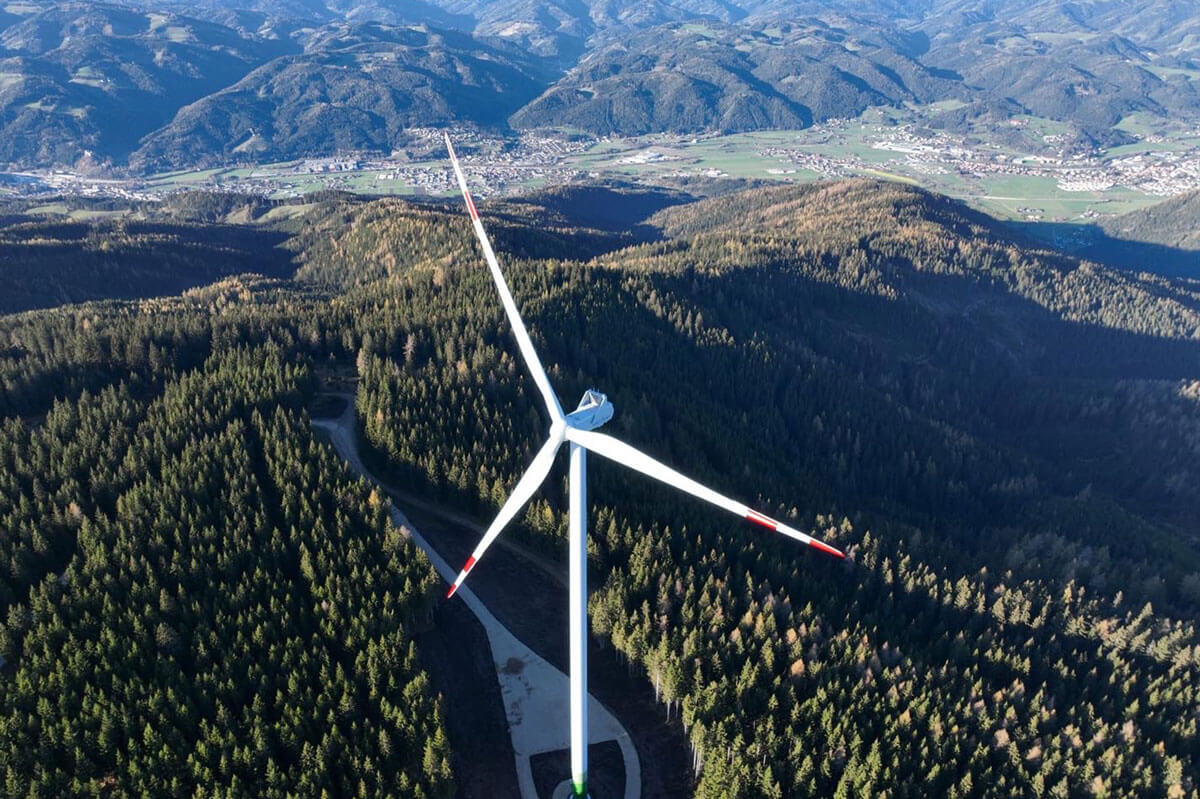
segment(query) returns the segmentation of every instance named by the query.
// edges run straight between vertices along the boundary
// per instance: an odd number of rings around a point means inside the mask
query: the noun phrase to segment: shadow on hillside
[[[661,230],[647,222],[653,215],[667,208],[696,201],[696,197],[689,193],[677,190],[620,183],[606,185],[570,185],[551,188],[507,199],[492,210],[501,213],[521,209],[529,209],[519,216],[538,218],[554,218],[561,223],[568,221],[574,226],[621,236],[635,243],[661,239]]]
[[[195,224],[149,221],[103,221],[36,220],[0,229],[0,315],[102,300],[132,300],[172,296],[237,275],[259,274],[269,278],[291,278],[296,268],[292,254],[281,246],[287,239],[287,234],[255,226],[220,224]]]
[[[1124,270],[1136,272],[1148,272],[1171,277],[1200,278],[1200,251],[1182,249],[1160,244],[1113,237],[1098,225],[1061,222],[1013,222],[1012,226],[1038,243],[1047,244],[1065,253]]]
[[[1200,378],[1200,341],[1151,335],[1068,319],[1025,297],[960,276],[904,272],[901,302],[770,266],[710,274],[652,274],[653,298],[686,298],[689,311],[728,342],[760,342],[771,357],[756,363],[742,347],[695,346],[666,299],[662,310],[622,303],[623,312],[585,317],[569,293],[548,301],[533,326],[543,338],[548,363],[562,365],[561,394],[572,399],[590,384],[607,391],[619,410],[613,427],[667,462],[692,464],[698,479],[731,478],[757,453],[766,459],[753,472],[825,476],[787,489],[800,507],[824,507],[836,496],[848,505],[896,515],[915,525],[958,529],[959,537],[1006,524],[1018,529],[1028,522],[1027,509],[989,488],[1008,479],[1036,473],[1040,498],[1066,500],[1091,490],[1117,499],[1128,510],[1181,526],[1187,535],[1200,532],[1186,492],[1150,475],[1177,475],[1181,486],[1193,485],[1200,475],[1200,460],[1172,434],[1174,423],[1153,424],[1153,419],[1195,419],[1196,403],[1171,388],[1170,382]],[[903,437],[903,450],[921,464],[933,456],[941,466],[977,462],[988,466],[985,474],[966,467],[942,479],[966,481],[977,491],[944,491],[894,477],[890,469],[859,467],[837,470],[802,454],[810,444],[826,445],[808,429],[817,416],[850,431],[918,430]],[[864,443],[879,444],[854,458],[884,460],[896,456],[895,435],[863,433]],[[618,296],[628,291],[623,273],[591,273],[592,287]],[[1113,553],[1142,558],[1141,547],[1104,533]],[[1145,381],[1154,403],[1132,402],[1128,381]],[[722,462],[730,435],[740,440],[746,461]],[[1096,545],[1095,531],[1084,525],[1065,536],[1087,546]],[[828,463],[851,457],[842,443],[824,453]],[[587,342],[586,367],[577,372],[579,340]],[[709,429],[690,424],[696,418],[725,420]],[[589,298],[588,308],[602,308],[605,303]],[[1144,406],[1146,413],[1119,411]]]

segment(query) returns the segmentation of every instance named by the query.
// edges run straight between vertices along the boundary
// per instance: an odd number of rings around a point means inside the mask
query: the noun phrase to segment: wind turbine
[[[844,553],[804,533],[760,513],[689,478],[618,439],[594,431],[612,418],[614,408],[605,395],[588,389],[575,410],[565,415],[530,339],[505,280],[456,156],[448,133],[444,138],[463,198],[522,355],[552,419],[548,439],[536,455],[450,587],[446,597],[451,598],[499,534],[545,480],[563,443],[569,443],[569,548],[570,738],[572,782],[575,797],[587,797],[587,674],[586,651],[587,623],[586,558],[586,453],[590,451],[667,484],[778,533],[842,559]]]

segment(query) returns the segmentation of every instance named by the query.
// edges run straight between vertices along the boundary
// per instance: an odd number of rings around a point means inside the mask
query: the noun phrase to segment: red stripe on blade
[[[476,563],[475,556],[469,556],[467,561],[455,581],[451,586],[445,598],[450,599],[455,593],[463,580]]]
[[[748,520],[772,530],[777,530],[777,523],[773,520],[765,516],[754,511],[749,511],[745,517]]]
[[[810,539],[809,545],[821,551],[839,558],[844,558],[844,554],[839,550],[823,543],[816,539]]]
[[[470,214],[473,220],[478,220],[479,218],[478,212],[471,196],[468,191],[465,195],[466,200]]]

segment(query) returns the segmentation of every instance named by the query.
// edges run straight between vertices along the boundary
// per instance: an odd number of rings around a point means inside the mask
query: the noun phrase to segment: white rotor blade
[[[526,503],[544,480],[552,467],[557,451],[562,442],[560,438],[552,433],[551,438],[545,443],[521,478],[459,573],[446,595],[447,600],[453,596],[470,571],[503,529]]]
[[[842,552],[806,534],[753,510],[744,504],[720,494],[654,459],[622,441],[604,434],[569,427],[565,432],[568,439],[595,453],[647,475],[727,510],[755,523],[788,536],[817,549],[840,558],[844,557]]]
[[[494,252],[468,188],[466,180],[458,161],[448,133],[445,141],[455,173],[477,236],[510,322],[520,350],[554,421],[563,418],[562,408],[551,386],[547,375],[533,346],[505,280]]]

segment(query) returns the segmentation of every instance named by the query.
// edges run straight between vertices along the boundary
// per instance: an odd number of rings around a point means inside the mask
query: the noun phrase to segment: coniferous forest
[[[694,757],[689,778],[698,797],[1200,797],[1200,513],[1200,282],[1112,270],[1048,250],[953,201],[896,184],[854,181],[751,191],[693,202],[613,193],[612,201],[640,211],[620,224],[585,215],[597,196],[564,189],[492,206],[486,215],[515,295],[565,406],[594,386],[615,403],[614,433],[689,474],[848,551],[843,563],[776,539],[597,459],[590,473],[593,636],[646,682]],[[425,499],[487,520],[542,442],[547,424],[459,208],[328,195],[261,220],[262,267],[169,297],[101,300],[0,317],[0,770],[6,796],[454,796],[443,698],[420,660],[419,633],[435,624],[443,587],[426,559],[388,517],[388,499],[358,479],[311,431],[309,417],[332,372],[354,374],[359,435],[378,466]],[[552,559],[561,556],[566,498],[560,469],[510,533]],[[64,258],[55,286],[95,276],[85,258]],[[198,215],[171,221],[191,243],[212,223]],[[194,273],[165,275],[164,286],[203,284]],[[188,273],[194,261],[182,256],[161,267]],[[125,242],[132,264],[154,256]],[[295,273],[279,277],[280,247]],[[0,268],[23,268],[24,250]]]

